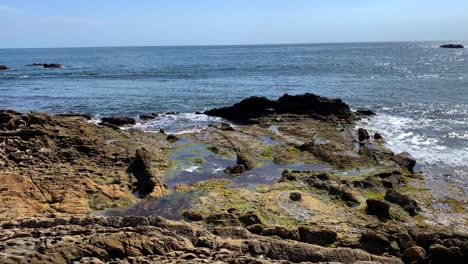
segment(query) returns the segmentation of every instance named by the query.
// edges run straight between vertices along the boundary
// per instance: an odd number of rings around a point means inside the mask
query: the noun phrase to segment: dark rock
[[[154,119],[159,115],[155,113],[153,113],[149,115],[144,114],[140,115],[140,119],[143,120],[150,120]]]
[[[410,235],[406,233],[401,233],[399,234],[398,235],[398,241],[397,239],[400,248],[403,250],[405,250],[410,247],[415,245],[415,244],[412,239]]]
[[[266,228],[263,230],[261,234],[265,236],[277,236],[283,239],[298,240],[299,240],[299,237],[298,230],[296,229],[277,226],[276,227],[272,227]]]
[[[178,112],[173,112],[175,111],[171,112],[167,112],[164,114],[169,115],[176,115],[180,113]]]
[[[136,151],[135,158],[129,167],[128,171],[134,175],[137,180],[137,187],[136,191],[138,191],[139,195],[143,197],[149,194],[154,190],[156,186],[161,187],[162,183],[159,178],[155,176],[151,168],[151,162],[152,164],[151,158],[149,152],[144,149],[137,149]]]
[[[251,212],[249,212],[247,213],[238,217],[239,221],[246,226],[249,226],[257,224],[261,224],[261,221],[259,217],[255,214]]]
[[[371,253],[377,254],[381,254],[387,251],[391,244],[387,237],[383,234],[372,231],[369,231],[361,235],[360,241],[361,247],[367,251]]]
[[[366,199],[367,206],[366,210],[367,214],[372,215],[374,215],[388,219],[391,219],[389,211],[391,205],[383,201],[372,199],[368,199],[367,201]]]
[[[133,125],[134,125],[136,124],[136,120],[132,118],[127,117],[123,117],[113,116],[111,117],[106,117],[102,118],[102,122],[108,123],[116,126]]]
[[[8,67],[4,65],[0,65],[0,70],[8,70],[9,68]]]
[[[376,114],[376,113],[370,110],[366,109],[364,110],[357,110],[356,113],[361,116],[375,116]]]
[[[363,141],[371,139],[370,138],[370,136],[367,130],[363,128],[359,128],[358,131],[358,137],[359,141]]]
[[[336,242],[337,240],[337,233],[334,231],[326,228],[302,226],[298,228],[299,233],[300,241],[311,244],[315,244],[323,246],[328,246]]]
[[[447,248],[446,246],[439,244],[433,244],[429,249],[429,253],[432,263],[467,263],[464,259],[463,253],[461,252],[460,248],[452,246],[453,247]],[[465,252],[465,255],[468,255],[468,252]]]
[[[343,119],[349,119],[352,117],[352,113],[348,105],[347,105],[339,99],[330,99],[325,97],[321,97],[310,93],[292,96],[285,94],[276,101],[272,101],[265,97],[250,97],[239,102],[230,107],[209,110],[204,113],[208,115],[222,117],[229,120],[246,122],[253,118],[254,118],[276,114],[294,114],[316,116],[334,116]]]
[[[230,124],[226,123],[222,123],[220,129],[224,131],[234,131],[234,129]]]
[[[379,133],[375,133],[373,137],[375,140],[383,140],[383,136]]]
[[[237,164],[239,165],[243,165],[245,169],[246,170],[248,171],[254,169],[256,166],[257,165],[257,161],[252,157],[245,153],[238,152],[237,155]]]
[[[443,44],[445,45],[441,45],[440,48],[452,48],[461,49],[465,47],[461,44]]]
[[[177,136],[173,135],[168,135],[166,139],[168,141],[172,143],[179,141],[179,138]]]
[[[184,218],[190,221],[202,221],[203,219],[203,215],[201,213],[193,211],[184,211],[182,215]]]
[[[107,122],[100,122],[99,125],[101,126],[105,126],[113,129],[118,131],[119,129],[120,131],[120,127],[116,125],[111,124]]]
[[[253,224],[255,225],[248,226],[247,229],[248,230],[252,233],[255,234],[260,235],[263,231],[265,228],[266,227],[262,224]]]
[[[392,160],[401,167],[408,169],[408,171],[413,172],[415,172],[413,170],[416,164],[416,160],[408,153],[406,152],[402,152],[404,153],[401,153],[392,157]]]
[[[301,193],[297,192],[293,192],[291,193],[290,194],[290,199],[294,201],[299,201],[303,198],[302,197]]]
[[[385,200],[398,205],[400,206],[412,216],[417,215],[421,210],[416,201],[412,199],[406,195],[396,192],[398,191],[392,190],[387,190],[385,197]]]
[[[426,251],[421,247],[417,246],[413,246],[405,250],[401,257],[404,262],[405,263],[409,263],[418,262],[424,260],[424,259],[426,255]]]
[[[242,165],[236,165],[229,167],[224,170],[225,173],[233,176],[237,176],[241,174],[245,171],[245,167]]]
[[[39,66],[45,68],[62,68],[62,65],[61,64],[53,63],[48,64],[46,63],[32,63],[34,64],[30,64],[26,66]]]

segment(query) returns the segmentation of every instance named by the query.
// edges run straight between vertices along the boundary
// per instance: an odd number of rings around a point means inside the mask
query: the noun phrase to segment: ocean
[[[184,129],[202,126],[218,120],[193,113],[215,107],[226,106],[249,96],[258,95],[275,98],[285,93],[296,94],[307,92],[342,99],[354,109],[364,108],[373,110],[379,115],[362,121],[358,125],[383,134],[387,145],[395,152],[407,151],[418,160],[418,167],[435,195],[465,199],[468,188],[468,49],[441,49],[438,42],[400,42],[396,43],[359,43],[237,46],[146,47],[83,48],[25,49],[0,49],[0,65],[7,65],[11,70],[0,71],[0,109],[14,109],[20,111],[42,111],[52,113],[78,112],[94,114],[97,118],[104,115],[118,115],[135,116],[142,114],[176,111],[178,115],[163,115],[148,124],[137,124],[140,129],[154,130],[162,128],[176,132]],[[25,66],[32,63],[59,63],[64,66],[60,69],[49,69]]]

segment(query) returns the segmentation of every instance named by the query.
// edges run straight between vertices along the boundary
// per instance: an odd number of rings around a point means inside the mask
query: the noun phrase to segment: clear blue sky
[[[147,0],[0,0],[0,48],[11,47],[58,47],[83,46],[183,45],[258,44],[336,42],[398,41],[421,40],[468,40],[468,0],[325,0],[321,1],[305,0],[171,0],[164,1]]]

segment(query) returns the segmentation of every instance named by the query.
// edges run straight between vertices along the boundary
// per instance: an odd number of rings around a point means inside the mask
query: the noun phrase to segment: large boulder
[[[316,117],[326,117],[333,116],[342,119],[350,119],[353,115],[348,105],[339,99],[332,99],[315,95],[310,93],[300,95],[291,95],[285,94],[277,100],[270,100],[265,97],[250,97],[229,107],[214,109],[204,112],[208,115],[221,117],[229,120],[245,122],[251,120],[249,119],[276,114],[289,114],[308,115]]]
[[[384,217],[382,218],[390,219],[391,218],[389,210],[390,209],[390,205],[386,202],[374,199],[368,199],[367,201],[366,199],[367,206],[366,210],[367,214],[371,215],[375,215],[379,217]]]
[[[460,44],[443,44],[445,45],[441,45],[440,48],[453,48],[451,49],[455,48],[457,49],[464,48],[464,46]]]
[[[8,67],[4,65],[0,65],[0,70],[5,70],[10,69]]]
[[[151,166],[152,162],[150,154],[147,150],[143,149],[137,149],[136,151],[135,158],[127,170],[137,179],[136,190],[139,196],[143,197],[150,196],[159,197],[164,193],[164,189],[163,184],[161,180],[154,172]]]
[[[328,246],[336,242],[337,240],[337,233],[331,229],[319,227],[312,227],[302,226],[298,228],[298,229],[300,240],[301,241],[307,243],[320,245],[324,246]]]

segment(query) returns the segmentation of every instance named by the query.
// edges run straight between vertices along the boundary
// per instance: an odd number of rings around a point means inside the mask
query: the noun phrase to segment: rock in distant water
[[[464,46],[460,44],[443,44],[445,45],[441,45],[440,48],[455,48],[457,49],[464,48]]]
[[[127,117],[123,117],[114,116],[110,117],[106,117],[102,118],[102,123],[108,123],[112,125],[119,126],[128,125],[132,125],[136,124],[136,120],[132,118]]]
[[[32,63],[34,64],[30,64],[26,66],[39,66],[45,68],[62,68],[62,65],[61,64],[53,63],[48,64],[46,63]]]
[[[376,113],[370,110],[366,109],[364,110],[358,110],[355,112],[359,115],[364,116],[375,116],[376,114]]]
[[[0,65],[0,70],[5,70],[10,69],[8,67],[4,65]]]
[[[256,118],[276,114],[289,114],[308,115],[317,117],[326,117],[333,116],[342,119],[349,119],[353,116],[349,106],[339,99],[331,99],[315,95],[310,93],[292,96],[287,94],[284,95],[277,100],[271,100],[265,97],[259,97],[253,96],[233,105],[233,106],[210,110],[204,113],[208,115],[221,117],[229,120],[245,122],[252,118]]]

